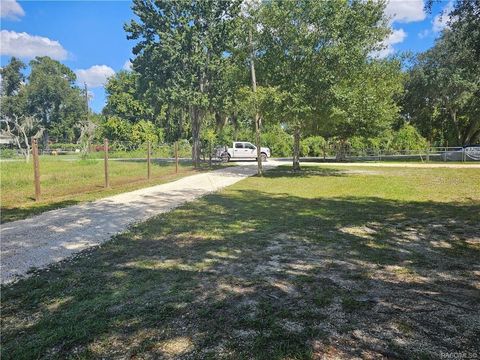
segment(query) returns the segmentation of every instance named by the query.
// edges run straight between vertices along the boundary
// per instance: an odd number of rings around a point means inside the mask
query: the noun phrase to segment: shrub
[[[132,126],[131,131],[130,139],[133,143],[138,144],[145,143],[149,141],[155,143],[163,142],[164,136],[163,129],[157,127],[151,121],[141,120]]]
[[[109,116],[106,120],[102,125],[102,136],[110,140],[111,142],[116,141],[130,141],[130,137],[132,133],[132,128],[131,124],[127,121],[115,116]]]
[[[323,156],[323,153],[325,148],[327,144],[326,140],[323,137],[319,136],[313,136],[305,138],[303,141],[302,139],[302,144],[301,149],[305,152],[301,154],[304,156],[309,156],[318,157]]]
[[[404,126],[397,131],[393,133],[393,137],[392,141],[391,148],[395,150],[418,150],[425,149],[428,145],[427,140],[423,137],[420,134],[415,127],[409,124],[405,124]]]
[[[179,141],[178,139],[178,156],[181,157],[191,157],[192,155],[192,147],[188,140],[184,139],[180,139]]]
[[[287,133],[280,125],[276,125],[262,133],[262,145],[270,148],[272,156],[279,157],[284,157],[291,156],[293,151],[293,141],[292,136]]]
[[[18,154],[17,150],[11,149],[0,149],[0,157],[4,159],[9,159],[14,158],[18,156]]]

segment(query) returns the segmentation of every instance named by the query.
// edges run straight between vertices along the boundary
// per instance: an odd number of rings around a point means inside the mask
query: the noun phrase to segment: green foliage
[[[477,0],[465,0],[463,1],[458,1],[454,2],[454,8],[451,15],[455,20],[451,22],[450,26],[453,32],[458,35],[456,40],[460,42],[459,46],[464,46],[472,51],[473,59],[476,63],[477,68],[480,67],[480,2]]]
[[[262,133],[262,145],[270,148],[273,157],[284,157],[291,156],[292,152],[293,145],[293,141],[292,136],[287,133],[282,126],[277,124],[277,125],[272,126]]]
[[[478,142],[480,138],[480,84],[479,80],[480,66],[478,49],[471,42],[464,39],[480,34],[480,21],[470,19],[467,10],[466,18],[459,18],[450,29],[446,29],[436,41],[432,48],[418,55],[409,73],[403,104],[403,114],[406,119],[419,128],[420,132],[433,143],[440,145],[461,145]],[[473,5],[473,2],[464,2],[472,5],[478,10],[478,5]],[[462,10],[459,15],[463,14]]]
[[[127,121],[115,116],[106,117],[106,121],[102,125],[102,133],[103,137],[108,139],[112,141],[129,141],[132,132],[131,124]]]
[[[419,150],[424,149],[428,146],[428,142],[425,138],[421,136],[417,129],[413,126],[409,124],[405,124],[404,126],[397,131],[393,133],[391,148],[397,150]]]
[[[26,112],[25,110],[27,103],[25,91],[25,87],[23,84],[25,77],[22,72],[25,67],[24,63],[14,57],[12,57],[9,63],[4,67],[0,69],[0,74],[2,81],[0,82],[1,88],[0,92],[1,98],[0,114],[3,119],[24,116]]]
[[[368,54],[388,32],[383,21],[383,4],[370,2],[327,2],[303,0],[298,2],[286,1],[274,1],[266,3],[260,12],[263,29],[260,37],[261,67],[270,84],[277,85],[285,95],[283,112],[285,121],[296,123],[301,122],[307,127],[308,121],[316,119],[315,114],[323,113],[322,108],[332,106],[324,101],[330,87],[344,77],[349,78],[353,65],[357,66],[366,60]]]
[[[428,146],[428,142],[419,132],[415,127],[410,124],[404,124],[398,131],[386,131],[376,137],[367,137],[355,136],[350,138],[348,142],[351,149],[356,150],[379,150],[377,151],[388,150],[400,151],[407,150],[423,150]]]
[[[14,57],[12,57],[9,63],[4,67],[0,68],[1,82],[1,92],[2,96],[11,96],[16,94],[19,90],[21,86],[23,81],[25,80],[25,76],[22,74],[22,70],[26,67],[24,63],[20,60]]]
[[[16,150],[12,149],[0,148],[0,158],[5,159],[10,159],[18,157],[18,153]]]
[[[186,1],[173,2],[167,1],[135,0],[132,9],[137,17],[124,27],[130,39],[137,40],[133,52],[136,57],[133,61],[133,69],[140,74],[141,87],[155,105],[162,101],[188,110],[190,114],[192,138],[194,147],[194,158],[197,164],[200,154],[200,131],[206,110],[217,106],[218,85],[224,77],[230,58],[224,54],[229,50],[232,32],[239,9],[239,1],[228,1],[218,0],[190,2]]]
[[[192,152],[192,147],[188,140],[184,139],[180,139],[179,141],[178,139],[178,153],[179,157],[187,158],[191,156]]]
[[[103,113],[110,116],[116,116],[132,123],[138,122],[141,119],[153,119],[153,110],[142,97],[142,93],[138,86],[138,74],[131,71],[121,71],[109,78],[105,86],[105,89],[107,97],[107,102],[103,110]]]
[[[27,100],[27,109],[28,113],[40,119],[47,130],[48,134],[62,140],[73,140],[75,137],[74,124],[86,116],[86,112],[84,95],[80,89],[73,84],[77,77],[73,71],[63,64],[48,57],[38,57],[30,62],[31,72],[28,78],[28,82],[25,88]]]
[[[356,150],[365,150],[369,149],[372,150],[376,150],[389,149],[391,144],[393,135],[392,131],[386,131],[376,137],[372,137],[354,136],[350,138],[348,142],[351,149]]]
[[[163,142],[164,139],[163,130],[158,128],[150,121],[141,120],[134,124],[131,129],[131,133],[130,140],[135,143],[145,143],[149,141],[153,143]]]
[[[301,150],[303,150],[302,155],[305,156],[310,156],[317,157],[322,156],[327,145],[326,141],[323,137],[319,136],[310,136],[312,137],[308,137],[301,141]]]
[[[332,92],[334,104],[331,111],[331,115],[329,123],[331,134],[343,139],[347,139],[354,136],[375,137],[389,129],[394,121],[398,116],[399,108],[395,101],[395,97],[402,92],[402,75],[399,61],[391,60],[379,60],[359,64],[355,70],[350,71],[350,76],[339,81],[332,87]]]

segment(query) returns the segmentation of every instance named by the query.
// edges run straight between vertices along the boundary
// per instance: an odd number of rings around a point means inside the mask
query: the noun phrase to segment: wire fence
[[[447,162],[452,161],[457,162],[480,161],[480,146],[469,146],[465,147],[430,147],[425,149],[405,150],[383,149],[350,149],[345,152],[345,160],[358,161],[417,161],[426,162],[430,161],[441,162]],[[334,153],[332,157],[339,158],[338,153]]]
[[[2,196],[2,213],[7,209],[18,209],[27,205],[34,200],[53,203],[74,199],[87,200],[101,197],[90,193],[103,192],[111,193],[130,190],[150,184],[157,184],[195,173],[199,169],[194,169],[191,159],[192,148],[188,140],[181,140],[175,143],[138,143],[111,141],[106,140],[102,143],[93,143],[88,145],[51,143],[47,147],[34,141],[29,163],[23,160],[19,151],[11,147],[1,148],[1,177],[0,188]],[[341,152],[333,146],[324,148],[312,156],[303,157],[301,161],[395,161],[476,162],[480,161],[480,146],[458,147],[433,147],[417,150],[367,149],[347,149]],[[225,158],[221,156],[225,151],[225,145],[207,144],[202,145],[201,162],[200,167],[206,169],[217,168],[224,165]],[[272,157],[280,157],[273,152]]]
[[[218,160],[212,159],[209,164],[209,153],[202,154],[202,162],[199,168],[195,168],[191,160],[191,147],[187,140],[173,143],[140,143],[110,141],[106,140],[102,143],[93,143],[85,147],[78,144],[66,144],[52,143],[46,146],[32,138],[32,149],[28,163],[15,148],[1,149],[1,176],[2,210],[26,205],[34,200],[45,202],[59,202],[68,199],[92,199],[100,196],[86,196],[91,193],[108,191],[108,193],[132,190],[136,187],[157,184],[195,173],[200,170],[216,168],[224,165]],[[9,156],[5,156],[5,150],[9,151]]]

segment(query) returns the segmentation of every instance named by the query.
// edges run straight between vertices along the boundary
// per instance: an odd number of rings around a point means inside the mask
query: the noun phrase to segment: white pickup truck
[[[242,142],[233,142],[233,147],[229,148],[225,146],[217,149],[217,156],[223,160],[223,161],[227,162],[231,159],[257,159],[257,147],[249,142]],[[266,147],[261,147],[261,156],[262,162],[265,162],[271,155],[270,149]]]

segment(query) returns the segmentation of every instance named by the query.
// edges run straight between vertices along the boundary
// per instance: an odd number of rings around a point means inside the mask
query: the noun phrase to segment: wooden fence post
[[[175,144],[174,148],[175,150],[175,158],[176,168],[175,172],[178,173],[178,141],[176,141]]]
[[[104,141],[104,162],[105,180],[105,188],[107,188],[110,186],[109,182],[109,178],[108,159],[108,139],[105,138]]]
[[[39,201],[40,199],[41,194],[40,181],[40,176],[39,161],[38,144],[37,139],[36,139],[32,137],[31,140],[32,150],[33,160],[34,174],[35,196],[35,201]]]
[[[426,156],[426,162],[428,163],[430,159],[430,142],[427,143]]]
[[[151,178],[151,143],[152,142],[148,141],[147,152],[147,177],[149,181]]]

